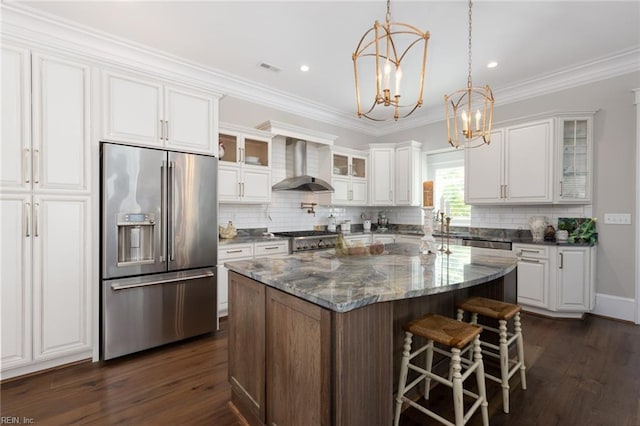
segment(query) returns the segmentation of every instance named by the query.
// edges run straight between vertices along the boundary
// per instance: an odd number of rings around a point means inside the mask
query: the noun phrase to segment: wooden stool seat
[[[403,404],[407,404],[445,425],[452,426],[463,426],[479,408],[481,412],[483,425],[488,426],[488,405],[486,396],[485,377],[479,336],[483,327],[458,321],[435,314],[428,314],[404,325],[405,337],[397,393],[395,399],[396,403],[394,425],[398,426]],[[406,396],[407,392],[419,384],[424,383],[424,399],[428,400],[431,379],[452,389],[454,412],[454,423]],[[450,368],[448,377],[444,377],[432,372],[434,352],[450,358]],[[465,389],[463,385],[466,379],[475,372],[478,393]],[[411,352],[413,335],[426,339],[427,343]],[[473,350],[473,360],[461,359],[462,349],[468,346]],[[415,365],[411,360],[424,352],[426,357],[422,366]],[[466,409],[463,399],[465,396],[473,399],[473,403]],[[409,378],[410,371],[413,376]]]
[[[476,313],[488,317],[500,320],[508,320],[521,311],[521,307],[517,305],[496,300],[479,297],[474,297],[457,304],[458,308],[471,313]]]
[[[468,345],[475,337],[481,333],[482,327],[475,325],[466,323],[435,314],[428,314],[423,317],[410,322],[403,327],[405,331],[436,342],[445,346],[461,349]]]
[[[485,341],[481,342],[483,354],[500,360],[500,376],[495,376],[485,371],[485,377],[501,384],[503,400],[503,413],[509,413],[509,395],[510,391],[509,380],[516,372],[520,373],[522,390],[526,390],[526,369],[524,361],[524,347],[520,316],[521,306],[496,300],[478,297],[473,297],[457,304],[458,311],[457,320],[463,321],[465,312],[469,312],[471,316],[470,324],[477,324],[479,315],[497,320],[499,325],[497,329],[483,324],[483,331],[490,331],[499,335],[499,345]],[[513,332],[508,331],[507,322],[513,319]],[[515,357],[510,357],[510,348],[515,345]],[[462,351],[471,350],[470,346]]]

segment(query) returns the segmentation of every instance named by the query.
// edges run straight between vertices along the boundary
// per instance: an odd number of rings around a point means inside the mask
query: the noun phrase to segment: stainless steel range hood
[[[292,163],[292,176],[287,178],[272,186],[272,191],[282,191],[286,190],[293,191],[318,192],[334,192],[334,188],[327,182],[316,177],[311,176],[307,174],[307,141],[288,138],[286,140],[286,152],[287,157],[286,162],[288,168]]]

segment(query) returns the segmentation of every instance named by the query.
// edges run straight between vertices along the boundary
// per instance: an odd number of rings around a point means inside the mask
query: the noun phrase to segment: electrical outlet
[[[604,224],[622,225],[626,225],[631,224],[631,214],[618,213],[618,214],[609,213],[604,215]]]

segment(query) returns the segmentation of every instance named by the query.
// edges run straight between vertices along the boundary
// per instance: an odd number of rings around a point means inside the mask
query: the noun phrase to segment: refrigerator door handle
[[[162,161],[161,170],[161,203],[160,207],[161,211],[160,219],[161,247],[161,252],[160,261],[165,263],[167,252],[166,254],[167,240],[166,230],[167,218],[167,161]]]
[[[169,261],[174,261],[175,243],[175,216],[174,201],[175,167],[175,162],[170,160],[169,165],[169,176],[168,187],[169,191],[168,204],[168,212],[169,221],[168,219],[169,241]]]
[[[111,284],[111,290],[116,291],[141,287],[178,282],[187,281],[197,279],[208,278],[214,276],[214,272],[209,272],[203,274],[185,277],[181,277],[169,279],[161,280],[155,280],[136,283],[130,284],[121,284],[115,283]]]

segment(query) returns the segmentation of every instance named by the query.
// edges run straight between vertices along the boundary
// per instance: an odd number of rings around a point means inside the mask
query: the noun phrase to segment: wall
[[[636,72],[618,77],[505,105],[500,105],[500,96],[496,94],[496,107],[493,119],[498,123],[518,119],[522,117],[555,111],[598,110],[594,122],[594,197],[591,213],[587,207],[581,212],[571,207],[475,207],[472,211],[472,226],[478,226],[492,224],[512,228],[524,225],[522,215],[541,214],[556,218],[565,213],[588,216],[592,215],[598,218],[599,244],[597,262],[597,293],[627,298],[635,298],[634,268],[635,260],[635,225],[604,225],[604,213],[630,213],[635,218],[635,201],[639,190],[635,186],[635,153],[636,149],[634,96],[631,90],[640,86],[640,73]],[[446,148],[446,127],[440,122],[394,134],[398,140],[414,139],[423,143],[423,151]]]

